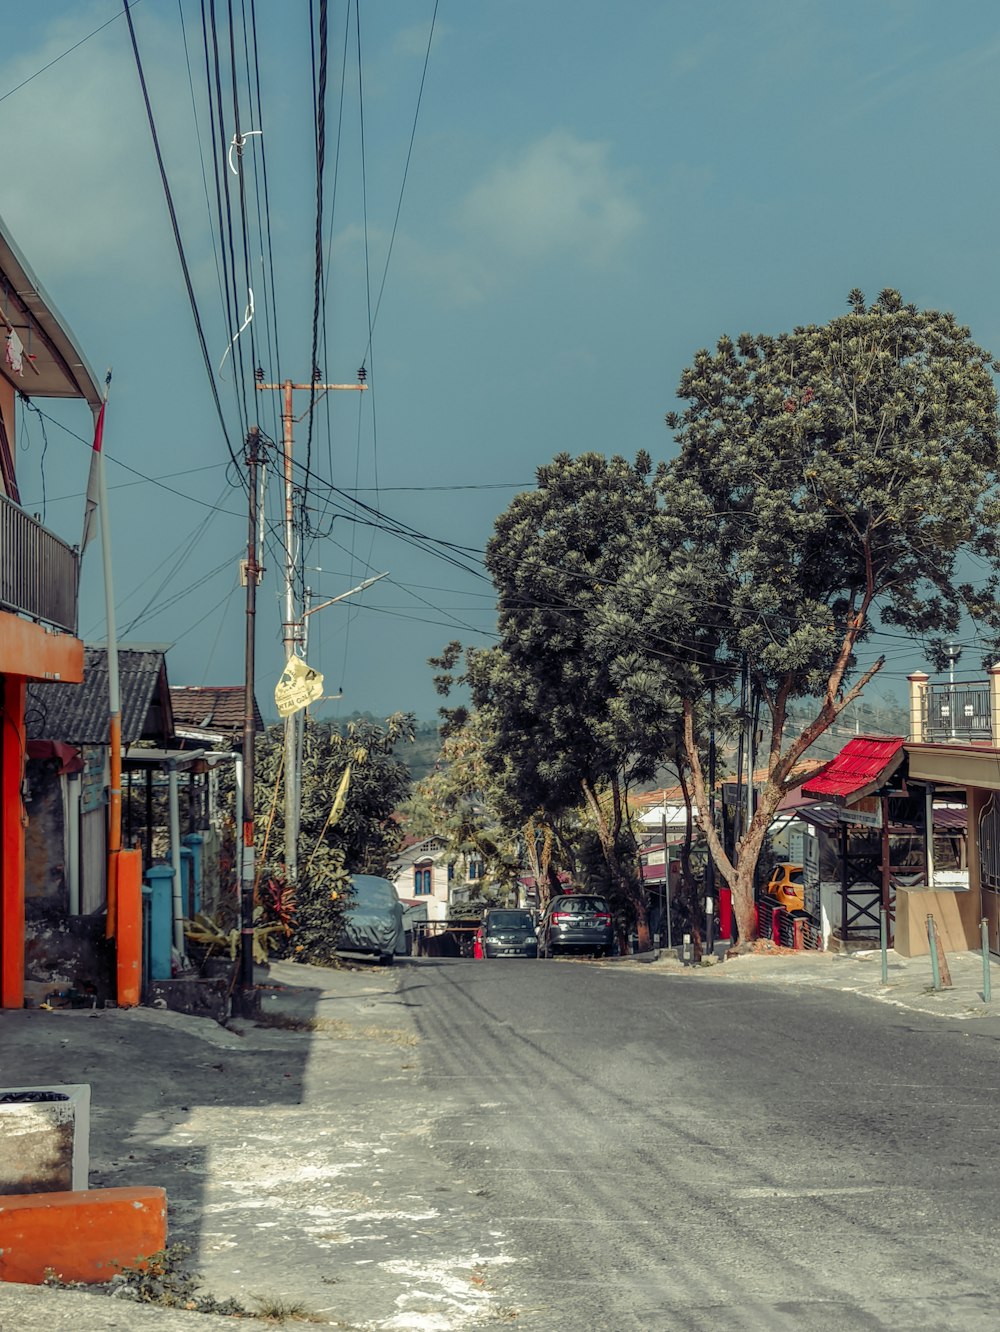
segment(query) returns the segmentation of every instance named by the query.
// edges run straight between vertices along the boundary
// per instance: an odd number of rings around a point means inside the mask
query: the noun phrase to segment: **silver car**
[[[342,928],[337,944],[337,952],[376,955],[383,965],[391,964],[397,951],[404,952],[403,906],[392,883],[382,877],[367,875],[353,875],[350,880],[351,894],[345,905]]]

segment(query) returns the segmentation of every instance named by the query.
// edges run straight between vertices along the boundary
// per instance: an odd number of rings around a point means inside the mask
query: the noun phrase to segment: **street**
[[[499,1304],[518,1312],[518,1327],[594,1329],[983,1329],[997,1326],[1000,1204],[992,1173],[1000,1025],[993,1018],[973,1025],[897,1012],[834,992],[723,984],[708,975],[672,977],[583,962],[422,963],[407,969],[400,994],[412,1004],[422,1039],[422,1081],[440,1100],[433,1147],[480,1195],[483,1226],[501,1236],[509,1263],[493,1272]]]
[[[217,1023],[158,1010],[7,1012],[0,1017],[0,1048],[9,1083],[89,1082],[92,1086],[91,1187],[156,1183],[167,1189],[170,1242],[189,1243],[206,1291],[257,1307],[300,1304],[322,1324],[371,1332],[455,1332],[502,1323],[539,1332],[626,1332],[630,1329],[852,1332],[856,1329],[993,1329],[997,1324],[1000,1203],[990,1168],[999,1084],[1000,1021],[975,1003],[973,958],[945,1017],[922,1012],[922,967],[897,980],[889,1003],[843,991],[879,965],[799,958],[760,959],[767,974],[730,962],[708,972],[626,962],[422,959],[341,971],[276,962],[270,972],[262,1025]],[[29,1332],[100,1332],[215,1327],[215,1317],[128,1306],[96,1294],[0,1287],[0,1324]]]

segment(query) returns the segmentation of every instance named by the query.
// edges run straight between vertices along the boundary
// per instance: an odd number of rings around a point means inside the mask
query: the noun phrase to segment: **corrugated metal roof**
[[[794,816],[827,833],[842,825],[838,807],[833,805],[812,804],[802,806],[794,812]],[[936,831],[947,833],[960,833],[966,830],[968,821],[968,810],[963,807],[935,806],[933,814],[934,827]],[[890,832],[895,833],[909,831],[922,832],[922,829],[908,824],[890,823]]]
[[[28,739],[53,740],[76,745],[109,743],[109,721],[107,648],[86,647],[84,654],[84,678],[81,684],[54,682],[30,683],[27,690],[26,727]],[[123,746],[142,740],[152,740],[169,747],[174,740],[172,712],[163,651],[122,648],[118,651]]]
[[[40,285],[6,227],[0,218],[0,275],[7,298],[5,316],[21,339],[27,361],[23,376],[17,376],[0,357],[0,373],[18,390],[30,397],[65,398],[83,398],[95,412],[100,406],[102,396],[98,380],[66,323]]]
[[[822,772],[802,784],[802,794],[808,798],[833,801],[838,804],[850,804],[879,789],[897,769],[905,757],[903,749],[904,741],[903,737],[859,736],[851,740]]]
[[[244,721],[245,686],[170,686],[170,694],[175,726],[232,736],[242,733]],[[264,730],[262,715],[254,697],[254,730],[260,733]]]

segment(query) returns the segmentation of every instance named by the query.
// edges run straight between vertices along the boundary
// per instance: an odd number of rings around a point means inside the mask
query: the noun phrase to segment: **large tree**
[[[682,695],[686,745],[699,809],[708,809],[699,742],[708,684],[732,677],[744,659],[771,720],[767,777],[733,863],[706,819],[702,821],[714,860],[732,890],[741,937],[754,938],[753,873],[768,828],[800,758],[882,667],[881,658],[858,670],[856,650],[880,629],[930,639],[956,631],[965,612],[997,631],[998,422],[993,359],[949,313],[919,310],[887,290],[870,306],[854,291],[847,315],[776,337],[746,334],[699,352],[681,378],[678,395],[688,405],[667,418],[679,442],[679,456],[656,477],[667,505],[663,523],[664,578],[671,578],[678,595],[654,626],[644,628],[688,655],[688,680]],[[791,700],[812,699],[811,713],[787,733]],[[962,580],[963,552],[976,557],[978,585]]]
[[[649,481],[649,458],[641,454],[635,464],[591,453],[575,458],[563,453],[538,470],[538,489],[518,495],[497,521],[485,558],[497,590],[500,640],[496,647],[471,654],[468,672],[474,700],[482,714],[484,754],[508,800],[525,822],[540,811],[550,820],[582,807],[593,821],[611,884],[634,921],[641,949],[650,946],[646,907],[636,870],[635,848],[625,819],[628,786],[651,777],[656,767],[656,726],[649,721],[661,705],[651,697],[642,711],[623,704],[618,692],[620,648],[606,629],[602,610],[608,587],[627,575],[637,548],[647,541],[658,501]]]
[[[474,710],[444,738],[433,770],[416,784],[410,798],[401,810],[407,831],[418,836],[436,836],[445,841],[448,862],[458,864],[471,857],[483,863],[483,877],[468,885],[474,898],[478,897],[492,905],[505,903],[513,894],[516,898],[521,867],[521,828],[505,822],[498,809],[494,778],[484,760],[482,746],[482,717]]]

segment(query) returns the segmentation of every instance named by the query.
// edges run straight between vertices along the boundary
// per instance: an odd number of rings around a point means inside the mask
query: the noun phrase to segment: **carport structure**
[[[827,806],[833,818],[823,819],[829,833],[837,838],[840,885],[840,920],[838,933],[842,943],[879,936],[880,914],[884,909],[891,943],[894,918],[894,875],[904,868],[892,866],[890,836],[892,816],[904,813],[889,806],[904,801],[909,807],[910,797],[902,776],[906,759],[903,737],[859,736],[852,739],[828,765],[802,785],[802,796]],[[921,829],[926,846],[926,822]],[[914,866],[907,866],[908,873],[914,873]]]

